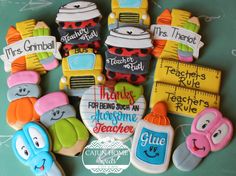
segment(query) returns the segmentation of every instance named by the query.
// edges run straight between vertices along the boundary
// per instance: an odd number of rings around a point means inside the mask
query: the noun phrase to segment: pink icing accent
[[[212,128],[222,119],[222,115],[220,111],[214,108],[205,108],[204,110],[197,114],[198,115],[194,118],[191,128],[191,132],[194,133],[201,133],[205,134],[211,131]],[[207,114],[207,113],[211,113],[216,114],[213,116],[215,116],[213,121],[209,123],[205,130],[206,131],[201,131],[196,128],[197,124],[201,118],[205,118],[203,116]]]
[[[205,108],[204,110],[197,115],[194,119],[192,124],[191,129],[192,134],[189,135],[186,140],[187,145],[189,150],[195,155],[202,158],[206,156],[209,152],[210,151],[217,151],[224,148],[230,141],[232,139],[233,133],[233,126],[231,122],[226,118],[224,118],[219,110],[212,108]],[[221,131],[221,135],[226,135],[216,143],[212,140],[213,137],[216,132],[218,132],[218,128],[222,126],[222,125],[226,125],[226,129],[225,131]],[[200,130],[198,126],[197,128],[198,123],[207,119],[207,115],[211,114],[212,118],[205,128],[201,129]],[[198,148],[205,147],[205,152],[201,150],[194,150],[193,141],[193,139],[196,139],[196,144]],[[200,126],[201,127],[202,123]]]
[[[34,107],[35,107],[36,112],[40,115],[44,114],[44,113],[56,108],[57,107],[69,104],[69,102],[68,98],[66,94],[62,92],[54,92],[46,95],[37,100]]]
[[[179,60],[183,62],[193,62],[193,57],[187,57],[179,56]]]
[[[40,76],[37,72],[31,71],[22,71],[14,73],[8,77],[7,82],[9,88],[13,87],[17,85],[29,83],[27,84],[38,84],[40,81]]]
[[[194,133],[193,133],[189,135],[186,140],[187,147],[191,153],[198,157],[203,158],[206,156],[207,156],[211,149],[210,146],[208,139],[203,135]]]
[[[51,63],[47,64],[43,64],[44,68],[49,71],[55,69],[59,64],[58,60],[54,59]]]

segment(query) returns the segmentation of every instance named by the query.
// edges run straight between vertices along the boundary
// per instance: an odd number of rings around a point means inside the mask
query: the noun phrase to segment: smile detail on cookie
[[[204,146],[200,148],[198,147],[197,147],[196,143],[197,139],[192,139],[193,143],[193,150],[196,151],[202,150],[205,151],[205,147]]]
[[[14,95],[22,97],[24,96],[27,96],[30,92],[30,90],[28,90],[25,88],[20,88],[19,91]]]
[[[53,116],[51,119],[52,120],[58,120],[62,118],[65,113],[65,111],[56,110],[55,112],[54,110],[53,114],[52,112]],[[59,117],[60,112],[61,114]]]
[[[36,165],[35,167],[35,171],[36,170],[44,171],[45,167],[44,164],[45,166],[46,159],[43,159],[42,162],[43,163],[39,166]]]

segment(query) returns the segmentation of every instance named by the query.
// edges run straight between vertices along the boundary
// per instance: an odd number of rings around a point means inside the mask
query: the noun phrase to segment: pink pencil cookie
[[[175,166],[179,169],[183,171],[190,171],[197,167],[203,158],[207,156],[211,152],[218,151],[224,148],[230,142],[233,135],[233,127],[231,122],[226,118],[224,118],[219,110],[212,108],[207,108],[199,113],[195,118],[192,124],[191,129],[191,134],[186,138],[186,142],[182,144],[174,151],[173,158],[173,162]]]

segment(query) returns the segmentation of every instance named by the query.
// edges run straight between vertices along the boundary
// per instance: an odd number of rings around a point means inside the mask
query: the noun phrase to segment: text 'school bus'
[[[109,30],[122,26],[134,26],[144,28],[148,28],[150,24],[150,17],[148,13],[148,0],[112,0],[112,11],[109,16],[108,19],[108,26]]]
[[[81,48],[79,49],[70,50],[69,55],[68,57],[62,59],[62,66],[63,76],[60,81],[60,90],[63,90],[71,96],[82,96],[83,92],[88,88],[94,85],[101,84],[105,83],[105,78],[103,74],[102,73],[103,69],[103,65],[102,56],[99,54],[95,54],[93,53],[93,49],[90,48],[84,49]]]

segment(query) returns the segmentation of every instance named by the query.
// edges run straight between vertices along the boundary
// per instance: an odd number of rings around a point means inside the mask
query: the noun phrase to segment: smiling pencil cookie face
[[[173,163],[179,170],[184,171],[190,171],[197,167],[203,158],[206,157],[212,150],[212,152],[220,150],[227,146],[231,139],[233,134],[233,128],[232,124],[228,119],[223,117],[220,111],[216,109],[212,108],[206,108],[195,117],[191,129],[191,134],[186,138],[186,142],[182,144],[176,148],[173,154]]]
[[[30,167],[33,173],[37,176],[47,175],[50,176],[63,176],[64,174],[61,168],[55,160],[50,150],[50,141],[48,135],[44,129],[39,125],[36,123],[32,123],[32,122],[25,125],[22,130],[16,132],[14,136],[13,137],[12,147],[14,152],[18,159],[19,160],[24,164]]]
[[[89,137],[89,134],[83,123],[76,118],[76,113],[73,107],[69,103],[67,95],[62,92],[53,92],[55,93],[50,93],[42,97],[36,102],[35,107],[36,111],[40,116],[40,122],[44,124],[48,128],[53,140],[53,151],[60,154],[70,156],[74,156],[81,152],[86,144]]]
[[[39,86],[40,78],[39,74],[33,71],[20,71],[22,72],[17,72],[9,76],[7,81],[9,89],[7,93],[7,97],[10,103],[7,112],[7,121],[9,125],[15,129],[21,129],[23,125],[31,121],[38,121],[39,117],[37,113],[36,113],[34,109],[34,105],[36,101],[40,96],[41,92]]]

